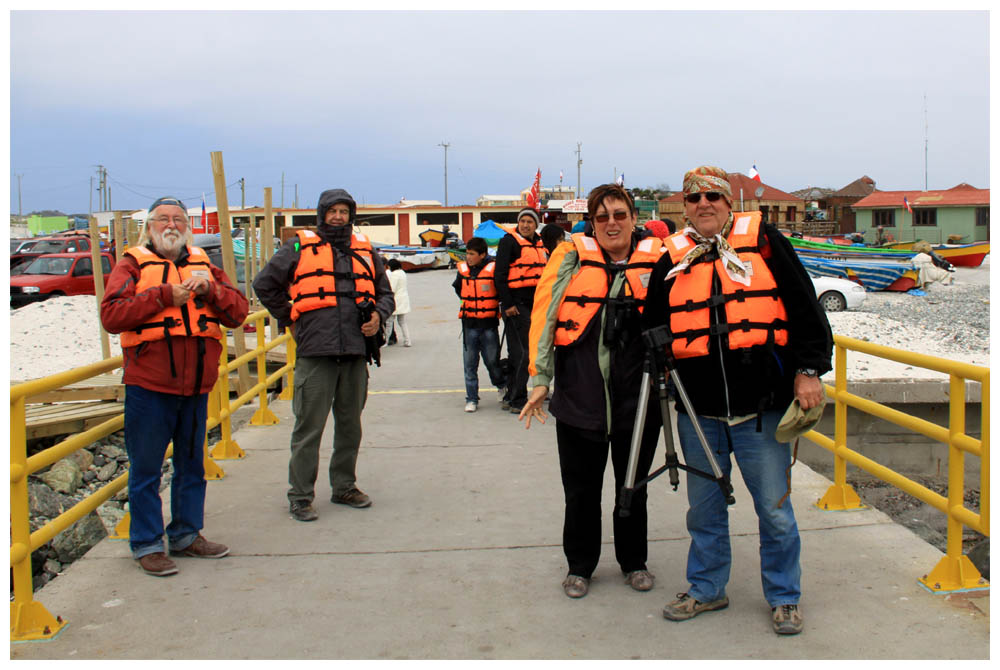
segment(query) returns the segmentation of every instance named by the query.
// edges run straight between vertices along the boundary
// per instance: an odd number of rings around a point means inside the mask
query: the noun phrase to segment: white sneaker
[[[404,347],[411,347],[412,345],[413,344],[409,341],[405,341],[407,342],[404,342]]]
[[[465,406],[465,412],[471,413],[477,411],[477,402],[467,402]]]

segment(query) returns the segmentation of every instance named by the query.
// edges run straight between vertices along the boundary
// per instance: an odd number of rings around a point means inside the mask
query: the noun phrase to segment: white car
[[[857,308],[866,300],[866,292],[863,286],[845,279],[811,275],[818,300],[824,309],[828,312],[836,312]]]

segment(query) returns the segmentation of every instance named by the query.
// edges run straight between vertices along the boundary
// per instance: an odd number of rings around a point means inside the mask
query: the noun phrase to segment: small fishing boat
[[[932,245],[932,250],[939,256],[956,266],[971,267],[977,267],[981,265],[986,255],[990,253],[990,244],[987,240],[964,244],[946,244]],[[911,250],[915,242],[895,242],[879,248],[890,248],[894,250]]]
[[[378,253],[388,260],[395,259],[399,261],[403,270],[408,272],[446,267],[452,262],[447,249],[428,247],[418,247],[395,245],[376,246]]]
[[[809,273],[821,276],[838,277],[860,283],[868,291],[907,291],[917,286],[918,272],[909,260],[838,258],[813,254],[798,253],[798,257]]]

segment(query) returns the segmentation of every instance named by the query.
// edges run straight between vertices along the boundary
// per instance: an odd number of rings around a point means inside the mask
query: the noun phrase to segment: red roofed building
[[[965,243],[989,240],[989,218],[990,190],[975,188],[965,182],[950,189],[937,191],[876,191],[855,203],[853,207],[856,214],[857,231],[865,234],[866,241],[875,243],[879,237],[877,228],[881,226],[883,236],[888,239],[890,234],[895,241],[925,240],[932,243],[960,242]],[[904,197],[908,201],[912,214],[904,205]]]
[[[765,221],[777,225],[787,222],[803,222],[805,212],[805,201],[798,197],[752,179],[738,172],[728,172],[728,178],[733,194],[732,205],[734,211],[742,211],[761,210]],[[678,229],[684,225],[684,193],[676,193],[659,201],[660,219],[669,219],[678,224]]]

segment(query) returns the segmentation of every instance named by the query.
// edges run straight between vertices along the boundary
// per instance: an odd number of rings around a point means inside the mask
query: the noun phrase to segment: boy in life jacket
[[[465,260],[459,263],[457,275],[453,287],[462,301],[458,315],[461,320],[463,336],[463,353],[466,394],[465,412],[477,411],[479,400],[478,370],[480,357],[486,367],[492,384],[498,388],[502,397],[507,383],[499,361],[499,303],[494,279],[495,263],[488,255],[488,249],[485,239],[473,236],[467,243]]]

